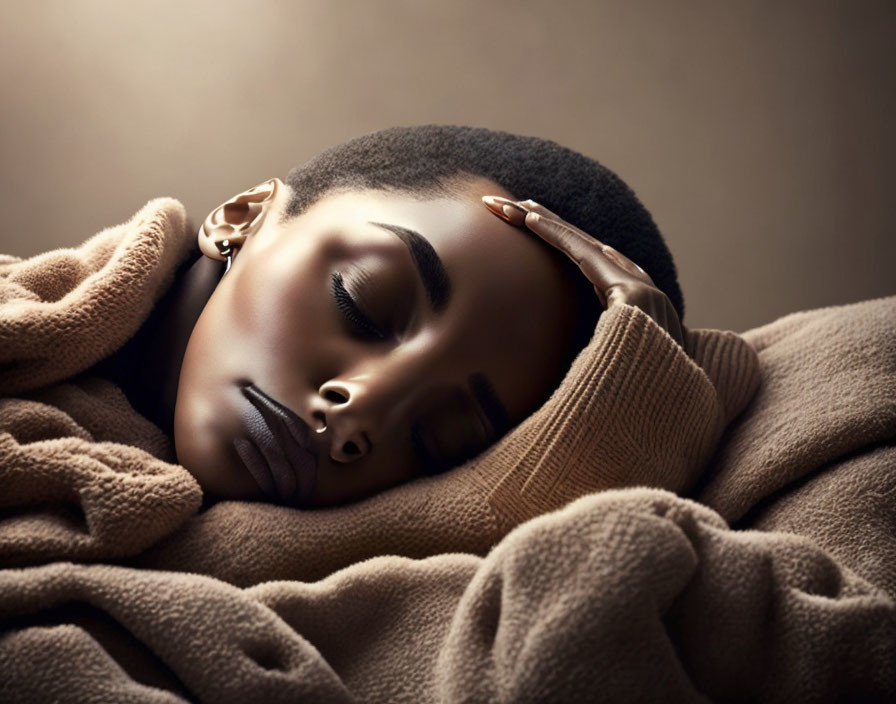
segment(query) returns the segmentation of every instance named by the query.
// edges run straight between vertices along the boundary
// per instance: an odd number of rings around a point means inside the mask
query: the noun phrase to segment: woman
[[[30,701],[132,698],[147,685],[202,700],[400,701],[590,699],[766,700],[777,699],[893,698],[896,621],[893,524],[896,298],[793,314],[745,334],[678,327],[683,309],[671,261],[652,221],[627,188],[593,161],[545,141],[468,128],[423,127],[388,130],[342,144],[289,174],[286,184],[273,179],[227,200],[194,229],[177,199],[155,198],[125,224],[99,233],[80,246],[24,260],[0,260],[0,451],[0,691]],[[253,501],[223,501],[200,513],[201,484],[211,494],[310,505],[370,497],[324,510],[302,511]],[[315,484],[299,476],[306,458],[277,443],[292,432],[320,453]],[[479,450],[538,403],[582,340],[586,343],[548,399],[488,450]],[[399,483],[419,472],[438,472],[478,450],[479,455],[450,472]],[[648,271],[650,281],[634,264],[582,234],[623,250]],[[490,389],[507,412],[485,416]],[[179,466],[170,439],[134,407],[175,436]],[[130,399],[95,371],[120,379]]]
[[[597,162],[547,140],[470,127],[422,126],[388,129],[340,144],[290,172],[286,184],[275,177],[236,196],[212,210],[199,229],[198,250],[135,338],[94,371],[119,383],[137,408],[174,436],[178,460],[196,477],[207,495],[225,498],[261,498],[298,507],[329,506],[355,500],[418,476],[446,471],[483,451],[543,403],[591,336],[600,309],[623,301],[642,308],[681,344],[683,305],[671,257],[651,218],[628,187]],[[644,270],[619,251],[632,252]]]

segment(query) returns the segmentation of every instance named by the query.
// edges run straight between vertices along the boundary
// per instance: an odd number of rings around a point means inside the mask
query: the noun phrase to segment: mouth
[[[236,437],[232,443],[256,482],[268,498],[274,501],[303,508],[310,507],[310,500],[316,484],[318,461],[315,453],[309,442],[310,430],[305,422],[290,409],[269,396],[252,383],[240,385],[241,392],[252,404],[244,411],[243,418],[248,438]]]

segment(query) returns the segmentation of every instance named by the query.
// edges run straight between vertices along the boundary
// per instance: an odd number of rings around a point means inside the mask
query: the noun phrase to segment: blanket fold
[[[63,557],[70,559],[105,559],[134,555],[182,525],[201,505],[202,495],[198,483],[181,467],[158,458],[158,454],[173,459],[169,441],[152,423],[135,414],[119,388],[103,379],[90,378],[53,386],[20,399],[0,399],[0,561],[5,565],[33,563]]]

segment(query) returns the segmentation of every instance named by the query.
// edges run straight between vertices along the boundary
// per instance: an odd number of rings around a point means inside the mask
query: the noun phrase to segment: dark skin
[[[640,306],[680,343],[684,336],[673,306],[643,271],[620,253],[594,240],[532,201],[515,202],[497,183],[484,179],[468,182],[457,197],[430,198],[371,191],[330,193],[283,227],[277,221],[290,194],[279,179],[272,179],[232,198],[209,214],[198,233],[203,256],[187,268],[158,307],[151,344],[131,369],[148,370],[158,423],[172,428],[178,459],[214,498],[264,499],[233,440],[245,436],[245,400],[237,385],[248,379],[295,412],[308,427],[318,463],[313,506],[330,506],[352,501],[421,475],[422,461],[408,435],[412,423],[425,427],[428,446],[458,463],[492,445],[502,433],[484,417],[466,383],[472,372],[486,375],[505,409],[511,428],[537,409],[561,380],[578,303],[561,258],[576,260],[604,306],[625,302]],[[370,221],[409,227],[425,235],[444,263],[452,283],[452,299],[434,313],[403,241]],[[371,318],[389,332],[386,338],[373,338],[344,316],[330,293],[334,270]],[[234,253],[231,270],[223,277],[222,257],[214,243],[228,239]],[[527,229],[539,238],[520,236],[517,229]],[[267,463],[289,460],[265,454]]]
[[[678,344],[683,346],[684,332],[677,313],[668,296],[657,288],[651,277],[639,266],[619,251],[572,225],[533,200],[514,201],[499,197],[484,197],[483,201],[491,211],[511,224],[528,229],[569,257],[591,283],[604,309],[622,302],[639,307],[658,323]]]

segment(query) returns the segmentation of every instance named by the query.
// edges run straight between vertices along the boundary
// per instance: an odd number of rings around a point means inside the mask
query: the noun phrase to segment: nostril
[[[344,403],[348,401],[347,397],[332,389],[328,389],[324,394],[325,398],[330,401],[336,403]]]
[[[356,444],[348,440],[343,446],[343,451],[348,455],[356,455],[360,453],[360,450]]]

